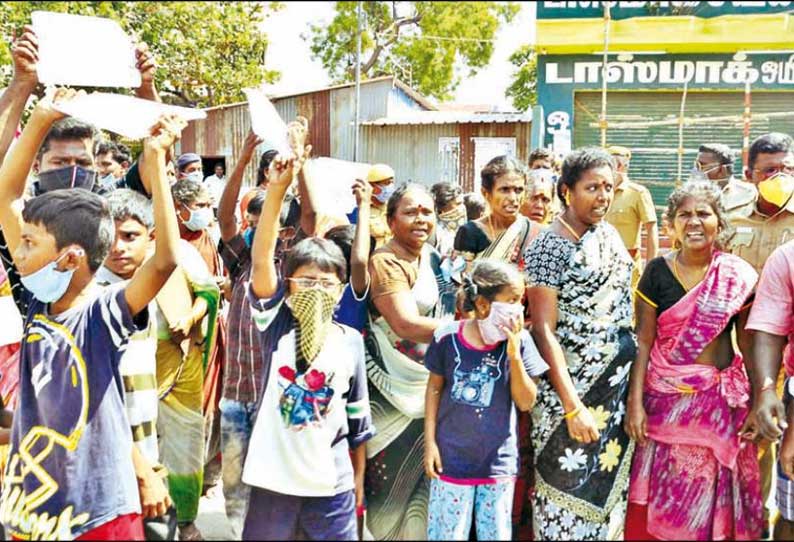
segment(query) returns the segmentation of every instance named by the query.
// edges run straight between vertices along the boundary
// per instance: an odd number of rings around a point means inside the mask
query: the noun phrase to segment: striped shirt
[[[153,465],[159,464],[159,452],[157,440],[156,425],[158,409],[158,400],[156,372],[157,327],[155,321],[155,308],[151,304],[148,311],[149,315],[148,326],[144,329],[134,332],[130,337],[129,342],[120,360],[119,370],[124,388],[124,400],[126,412],[132,432],[133,441],[143,456]],[[120,283],[124,280],[103,266],[97,272],[96,277],[97,283],[104,286]]]
[[[242,235],[238,234],[227,243],[222,243],[220,254],[230,274],[233,288],[231,301],[228,314],[225,365],[224,369],[222,397],[229,400],[252,403],[259,399],[263,363],[259,335],[252,321],[251,309],[247,294],[247,284],[250,278],[251,266],[251,253]]]

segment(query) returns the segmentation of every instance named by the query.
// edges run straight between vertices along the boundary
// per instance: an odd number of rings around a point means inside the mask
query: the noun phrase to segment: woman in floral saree
[[[637,446],[632,469],[625,536],[627,540],[755,540],[761,535],[762,513],[757,448],[751,441],[740,439],[739,432],[748,412],[749,384],[740,352],[735,352],[730,333],[735,329],[740,349],[747,344],[744,326],[757,276],[751,266],[738,257],[718,251],[715,246],[718,235],[725,225],[719,209],[719,192],[708,182],[691,182],[671,195],[666,216],[680,249],[650,261],[637,288],[637,305],[639,348],[632,372],[626,427]]]
[[[602,540],[608,538],[610,515],[624,504],[633,446],[622,427],[630,365],[636,354],[636,343],[631,328],[632,318],[630,284],[632,261],[616,230],[603,220],[614,195],[614,165],[610,156],[600,149],[585,148],[566,156],[558,189],[566,210],[535,240],[526,253],[526,267],[529,285],[528,297],[532,316],[532,336],[551,370],[539,381],[537,402],[532,414],[532,437],[535,453],[535,485],[533,523],[535,540]]]

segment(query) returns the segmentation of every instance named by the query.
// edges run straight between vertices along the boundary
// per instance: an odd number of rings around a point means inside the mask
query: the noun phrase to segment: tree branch
[[[373,67],[377,61],[381,53],[387,48],[395,43],[399,38],[399,31],[401,27],[414,24],[418,24],[422,18],[421,13],[414,16],[398,19],[392,22],[386,30],[382,33],[376,33],[375,36],[376,45],[370,57],[361,68],[362,75],[368,73]],[[379,43],[379,40],[382,35],[388,35],[393,34],[385,43]]]

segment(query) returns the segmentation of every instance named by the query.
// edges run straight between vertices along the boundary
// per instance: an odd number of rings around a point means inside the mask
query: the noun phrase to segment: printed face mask
[[[201,208],[194,210],[190,209],[190,216],[188,220],[183,222],[186,228],[192,231],[197,232],[206,229],[210,224],[213,217],[212,210],[209,208]]]
[[[394,183],[389,184],[381,187],[381,191],[377,194],[373,194],[376,200],[383,204],[387,203],[392,194],[396,191],[396,187]]]
[[[438,222],[440,226],[450,231],[454,231],[455,232],[467,222],[466,206],[460,205],[444,213],[440,213],[438,216]]]
[[[484,342],[489,345],[496,344],[506,340],[507,337],[501,327],[510,327],[511,319],[520,318],[523,312],[523,306],[520,304],[514,304],[499,302],[492,302],[490,312],[486,318],[481,320],[477,320],[477,322],[481,336]]]
[[[38,174],[37,195],[58,189],[79,188],[83,188],[90,191],[94,189],[96,181],[96,172],[79,166],[69,166],[43,172]]]
[[[331,326],[335,307],[338,301],[336,297],[326,290],[317,288],[311,288],[298,291],[289,295],[286,302],[298,324],[298,345],[303,358],[310,363],[315,359],[324,343]]]
[[[769,178],[762,181],[758,184],[758,190],[760,195],[764,200],[780,209],[786,206],[794,192],[794,177],[781,172],[776,174]]]
[[[66,252],[55,260],[35,272],[25,276],[19,277],[23,286],[33,294],[35,298],[44,303],[51,303],[60,299],[64,294],[68,288],[75,270],[60,271],[56,269],[58,262],[70,252]]]

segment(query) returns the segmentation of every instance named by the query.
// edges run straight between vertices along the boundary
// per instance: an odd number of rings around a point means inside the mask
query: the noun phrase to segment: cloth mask
[[[393,194],[396,191],[396,187],[394,183],[391,183],[383,187],[382,186],[380,193],[374,195],[376,200],[383,204],[387,203],[389,199]]]
[[[465,206],[461,205],[447,212],[438,214],[438,222],[440,226],[449,231],[455,232],[467,222],[467,215]]]
[[[492,302],[490,312],[486,318],[477,320],[477,322],[481,336],[485,344],[491,345],[499,343],[506,340],[507,336],[500,326],[511,327],[511,319],[516,318],[520,318],[524,310],[522,304],[515,304],[500,302]]]
[[[197,232],[206,229],[212,221],[213,215],[212,209],[208,208],[203,208],[192,210],[188,208],[190,211],[190,216],[188,220],[183,222],[186,228],[192,231]]]
[[[780,209],[786,206],[794,192],[794,177],[783,173],[777,173],[771,177],[760,182],[757,187],[760,195],[764,200]]]
[[[58,189],[79,188],[94,191],[97,177],[95,171],[78,166],[68,166],[39,173],[36,188],[36,195],[40,195]]]
[[[337,304],[337,297],[323,289],[311,288],[298,291],[289,295],[285,302],[298,323],[298,335],[297,339],[300,352],[305,360],[309,362],[313,361],[319,353],[332,326],[334,310]]]
[[[113,174],[110,173],[98,179],[98,182],[101,187],[107,190],[112,190],[116,188],[117,180]]]
[[[21,283],[35,298],[44,303],[50,303],[59,300],[64,294],[68,288],[75,270],[60,271],[56,269],[58,262],[69,253],[68,251],[36,272],[20,277]],[[81,250],[78,254],[82,254]]]

